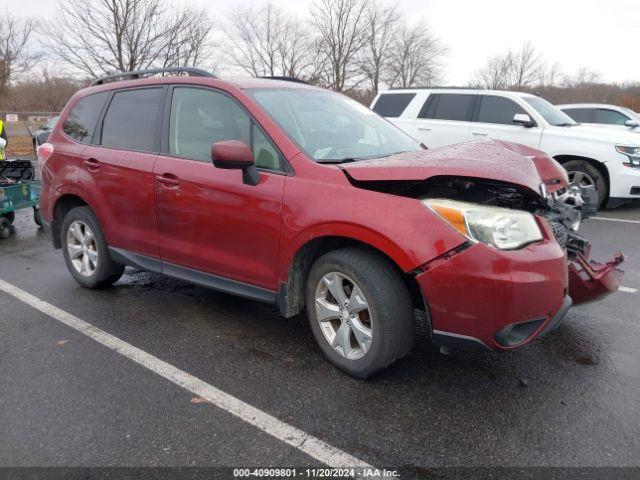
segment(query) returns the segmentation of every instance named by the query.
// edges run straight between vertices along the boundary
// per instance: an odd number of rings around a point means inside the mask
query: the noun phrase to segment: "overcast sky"
[[[445,83],[449,85],[466,84],[478,67],[482,65],[487,56],[505,51],[511,46],[517,47],[529,40],[552,63],[556,61],[561,64],[564,73],[571,74],[583,66],[597,71],[605,81],[640,81],[640,0],[538,0],[529,2],[508,0],[399,0],[399,6],[407,19],[426,18],[433,29],[450,49],[445,68]],[[0,12],[12,11],[16,16],[30,16],[53,19],[58,2],[51,0],[0,0]],[[227,10],[235,4],[252,2],[233,0],[178,0],[179,3],[206,7],[214,18],[222,18]],[[312,0],[273,0],[274,4],[301,15],[306,13]]]

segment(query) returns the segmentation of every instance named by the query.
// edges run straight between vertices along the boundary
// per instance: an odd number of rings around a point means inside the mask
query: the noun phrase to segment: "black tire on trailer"
[[[43,227],[43,223],[39,208],[37,207],[33,207],[34,216],[34,221],[38,227],[42,228]]]
[[[4,240],[5,239],[9,238],[9,237],[11,233],[11,224],[9,220],[5,217],[3,216],[1,217],[0,218],[0,239]]]
[[[415,330],[414,310],[410,294],[398,268],[382,255],[365,247],[349,247],[329,252],[317,259],[309,272],[306,295],[307,312],[313,333],[323,353],[335,366],[354,377],[367,378],[409,353],[412,347]]]
[[[99,222],[90,208],[84,206],[72,209],[64,217],[61,230],[61,242],[63,253],[68,270],[77,282],[84,287],[93,289],[111,286],[122,276],[125,266],[115,262],[111,259],[103,232]]]

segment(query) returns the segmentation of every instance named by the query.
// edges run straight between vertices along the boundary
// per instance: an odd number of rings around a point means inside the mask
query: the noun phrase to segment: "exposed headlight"
[[[627,156],[629,160],[629,166],[636,167],[640,167],[640,147],[626,146],[616,146],[616,151]]]
[[[540,229],[533,215],[527,212],[496,207],[483,206],[476,204],[443,199],[425,199],[421,202],[428,208],[433,211],[459,232],[470,240],[476,242],[481,242],[498,249],[505,250],[517,249],[536,241],[544,239]]]

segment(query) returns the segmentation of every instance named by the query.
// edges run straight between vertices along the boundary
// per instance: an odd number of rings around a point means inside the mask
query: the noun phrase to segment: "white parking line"
[[[620,286],[619,289],[619,291],[629,293],[637,293],[638,291],[638,289],[630,287]]]
[[[133,361],[162,377],[204,399],[285,443],[301,451],[328,466],[335,467],[373,468],[367,463],[344,452],[305,432],[282,421],[242,401],[130,344],[56,307],[7,282],[0,279],[0,290],[8,294],[54,319],[59,321]]]
[[[589,220],[595,220],[606,221],[617,222],[635,224],[640,224],[640,220],[631,220],[621,219],[606,217],[601,217],[597,216],[595,217],[590,217]]]

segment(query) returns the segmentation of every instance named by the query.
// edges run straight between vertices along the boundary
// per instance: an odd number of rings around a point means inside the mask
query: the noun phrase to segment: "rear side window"
[[[116,92],[113,97],[106,112],[103,123],[101,142],[102,146],[141,151],[153,151],[155,146],[155,138],[156,128],[163,92],[163,88],[146,88],[148,89],[129,90]]]
[[[603,124],[620,125],[624,125],[629,118],[625,115],[621,113],[614,110],[606,109],[596,109],[594,116],[594,123]]]
[[[574,121],[581,123],[592,123],[592,109],[584,108],[570,108],[568,109],[563,109],[563,111],[571,117]]]
[[[497,124],[513,125],[513,119],[516,114],[526,114],[525,110],[521,108],[518,104],[511,100],[503,97],[495,96],[482,96],[478,114],[477,122]]]
[[[89,144],[92,139],[97,121],[109,93],[101,93],[90,95],[79,100],[65,120],[63,124],[63,130],[67,135],[81,143],[85,144]]]
[[[415,93],[389,93],[389,94],[381,94],[376,103],[373,107],[373,111],[384,117],[390,117],[395,118],[401,116],[406,108],[416,95]]]
[[[427,100],[419,116],[421,118],[461,121],[465,121],[470,119],[475,99],[475,95],[469,94],[431,94]]]

